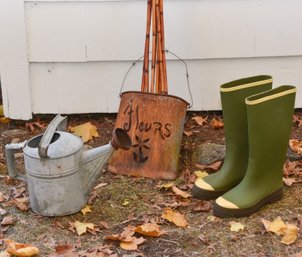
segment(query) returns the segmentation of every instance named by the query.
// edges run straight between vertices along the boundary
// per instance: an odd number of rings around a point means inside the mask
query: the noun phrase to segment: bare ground
[[[212,202],[205,202],[194,199],[185,202],[173,194],[170,190],[161,189],[157,186],[169,182],[111,174],[105,171],[99,181],[105,185],[92,192],[91,205],[92,212],[85,215],[78,213],[69,216],[52,218],[39,216],[30,210],[22,211],[14,206],[7,206],[15,190],[24,186],[24,182],[8,180],[5,163],[5,157],[3,153],[4,145],[12,141],[17,141],[31,138],[33,135],[26,127],[24,122],[12,121],[8,124],[0,124],[1,139],[0,166],[1,175],[0,192],[11,197],[2,202],[2,208],[15,218],[15,224],[7,226],[1,225],[3,239],[9,238],[19,242],[35,245],[40,249],[40,256],[46,256],[53,253],[56,245],[69,244],[75,246],[78,256],[89,256],[86,251],[102,245],[109,245],[113,252],[120,256],[159,256],[163,257],[174,256],[268,256],[302,256],[302,239],[301,231],[295,243],[288,246],[280,242],[281,237],[266,231],[260,219],[273,220],[279,216],[286,222],[294,224],[302,229],[302,189],[301,184],[295,184],[290,187],[284,187],[285,194],[283,199],[277,203],[266,206],[257,213],[248,218],[232,219],[213,218],[211,207]],[[190,117],[197,115],[209,115],[209,119],[217,113],[189,113],[187,117],[186,130],[193,131],[193,135],[183,137],[179,178],[173,182],[188,193],[192,182],[193,174],[197,169],[191,161],[191,154],[194,147],[204,142],[224,143],[224,136],[223,129],[213,129],[210,125],[198,126]],[[120,233],[127,225],[137,226],[150,221],[156,221],[167,233],[159,238],[153,238],[145,236],[146,242],[138,247],[139,251],[127,251],[120,248],[117,242],[104,240],[104,236]],[[97,126],[100,137],[88,143],[93,146],[108,143],[114,125],[115,115],[78,115],[69,117],[70,126],[90,121]],[[165,207],[170,207],[184,214],[189,224],[187,228],[180,228],[160,217]],[[71,225],[76,220],[83,222],[88,222],[98,225],[98,229],[80,236],[76,234]],[[230,221],[236,221],[245,225],[245,230],[238,232],[230,232]],[[302,131],[297,124],[293,124],[292,138],[302,139]],[[22,156],[19,154],[17,165],[19,170],[23,170]],[[48,123],[53,116],[42,116],[40,122]],[[36,129],[35,134],[41,133],[41,129]],[[89,255],[93,256],[110,256],[108,255]]]

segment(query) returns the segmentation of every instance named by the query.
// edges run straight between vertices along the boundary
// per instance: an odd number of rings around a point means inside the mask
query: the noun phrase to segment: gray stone
[[[193,151],[192,156],[192,160],[193,162],[198,164],[209,165],[216,162],[224,159],[226,149],[225,145],[221,145],[207,142],[200,145],[196,147]]]

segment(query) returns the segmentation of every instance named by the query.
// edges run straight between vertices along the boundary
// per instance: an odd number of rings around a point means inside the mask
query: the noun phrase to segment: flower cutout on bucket
[[[147,161],[148,160],[148,156],[145,156],[143,152],[143,149],[149,150],[151,149],[147,144],[150,140],[150,138],[144,139],[140,138],[139,136],[135,135],[135,139],[137,143],[137,144],[132,145],[133,148],[137,148],[137,152],[133,152],[133,157],[135,161],[135,162],[139,163],[143,163]]]

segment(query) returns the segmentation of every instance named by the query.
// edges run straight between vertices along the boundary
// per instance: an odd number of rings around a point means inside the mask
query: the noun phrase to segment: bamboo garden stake
[[[142,92],[147,92],[164,94],[168,94],[168,92],[166,62],[164,35],[164,27],[163,4],[163,0],[148,0],[147,9],[147,18],[146,35],[144,56],[143,71],[141,89]],[[152,50],[151,73],[151,81],[149,84],[149,59],[150,41],[150,37],[151,23],[152,25]]]

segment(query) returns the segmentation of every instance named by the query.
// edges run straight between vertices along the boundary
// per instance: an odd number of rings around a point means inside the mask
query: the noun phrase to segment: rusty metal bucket
[[[132,140],[132,148],[128,151],[117,151],[113,154],[108,166],[110,172],[121,174],[146,177],[156,179],[173,179],[177,177],[178,164],[186,113],[189,104],[184,100],[178,97],[170,95],[147,93],[132,91],[130,92],[125,92],[121,94],[121,101],[115,126],[125,129],[128,133]]]

